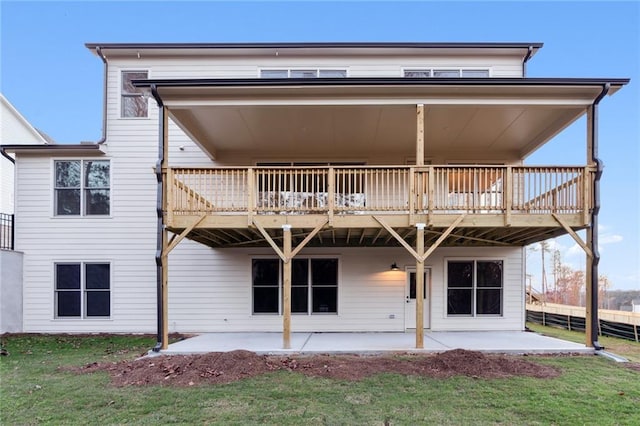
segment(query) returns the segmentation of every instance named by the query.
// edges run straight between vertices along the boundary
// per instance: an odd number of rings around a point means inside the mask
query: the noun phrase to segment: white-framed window
[[[446,260],[447,282],[447,316],[501,316],[503,312],[504,264],[503,260],[456,260]]]
[[[101,215],[105,216],[110,214],[110,160],[82,159],[84,160],[54,160],[54,215],[59,216],[86,216]]]
[[[338,307],[338,258],[297,258],[292,260],[291,312],[299,314],[336,314]],[[253,303],[252,310],[253,314],[280,314],[282,310],[282,262],[276,258],[258,258],[252,260],[252,297]]]
[[[134,87],[132,83],[133,80],[139,80],[148,79],[148,71],[144,70],[125,70],[121,72],[121,118],[148,118],[148,102],[147,89]]]
[[[422,69],[415,68],[417,69],[403,69],[403,76],[407,78],[481,78],[490,77],[490,69],[463,69],[459,68],[437,69],[428,68]]]
[[[319,69],[315,68],[303,69],[287,69],[283,68],[281,69],[264,69],[260,70],[260,78],[347,78],[347,69]]]
[[[61,262],[54,265],[54,273],[55,289],[54,294],[55,318],[109,318],[111,311],[111,284],[110,280],[111,272],[111,265],[107,262]]]

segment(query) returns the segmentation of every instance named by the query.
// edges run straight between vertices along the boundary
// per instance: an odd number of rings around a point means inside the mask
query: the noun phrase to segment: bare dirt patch
[[[477,378],[502,378],[516,376],[542,378],[557,377],[560,373],[558,369],[529,361],[522,357],[499,355],[488,355],[478,352],[458,349],[442,353],[426,355],[406,355],[364,356],[348,355],[272,356],[260,355],[247,351],[216,352],[202,355],[163,356],[111,363],[93,363],[72,370],[80,372],[106,371],[110,374],[113,386],[152,385],[190,386],[202,384],[227,383],[278,370],[297,372],[309,376],[355,381],[379,373],[391,373],[438,378],[445,378],[453,376],[465,376]]]

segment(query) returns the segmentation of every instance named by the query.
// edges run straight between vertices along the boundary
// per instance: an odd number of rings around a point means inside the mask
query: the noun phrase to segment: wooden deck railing
[[[252,214],[274,214],[281,213],[302,214],[321,213],[342,214],[404,213],[419,214],[501,213],[506,214],[584,214],[590,206],[587,186],[590,170],[584,167],[467,166],[411,166],[309,167],[292,167],[198,168],[169,168],[168,207],[174,215],[247,213]]]

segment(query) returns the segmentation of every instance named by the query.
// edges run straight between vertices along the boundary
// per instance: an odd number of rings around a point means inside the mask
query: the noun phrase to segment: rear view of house
[[[24,331],[158,332],[159,347],[166,347],[168,332],[247,331],[281,331],[286,349],[292,331],[416,331],[416,347],[422,347],[424,330],[524,330],[524,245],[569,233],[584,247],[591,273],[597,278],[597,222],[600,163],[597,157],[597,110],[601,99],[626,85],[627,79],[526,78],[526,64],[543,45],[539,43],[304,43],[212,44],[95,44],[86,46],[105,63],[105,139],[98,144],[57,147],[5,146],[17,156],[17,245],[25,254]],[[524,159],[585,114],[584,164],[524,166]],[[586,242],[574,233],[587,228]]]

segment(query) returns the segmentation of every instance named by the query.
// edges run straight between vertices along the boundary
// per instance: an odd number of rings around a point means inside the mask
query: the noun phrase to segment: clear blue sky
[[[473,41],[545,42],[544,46],[528,65],[529,77],[630,77],[633,81],[613,97],[605,98],[601,104],[600,129],[600,154],[606,166],[602,184],[601,237],[601,272],[607,275],[616,289],[640,289],[640,126],[640,2],[446,2],[270,2],[151,2],[41,2],[0,0],[0,75],[1,91],[32,124],[62,144],[99,139],[101,132],[102,102],[102,62],[84,47],[84,42],[239,42],[274,41]],[[580,121],[529,158],[528,164],[585,164],[585,123]],[[584,268],[584,255],[577,250],[569,237],[556,241],[566,263]],[[530,270],[539,282],[539,253],[529,256]]]

